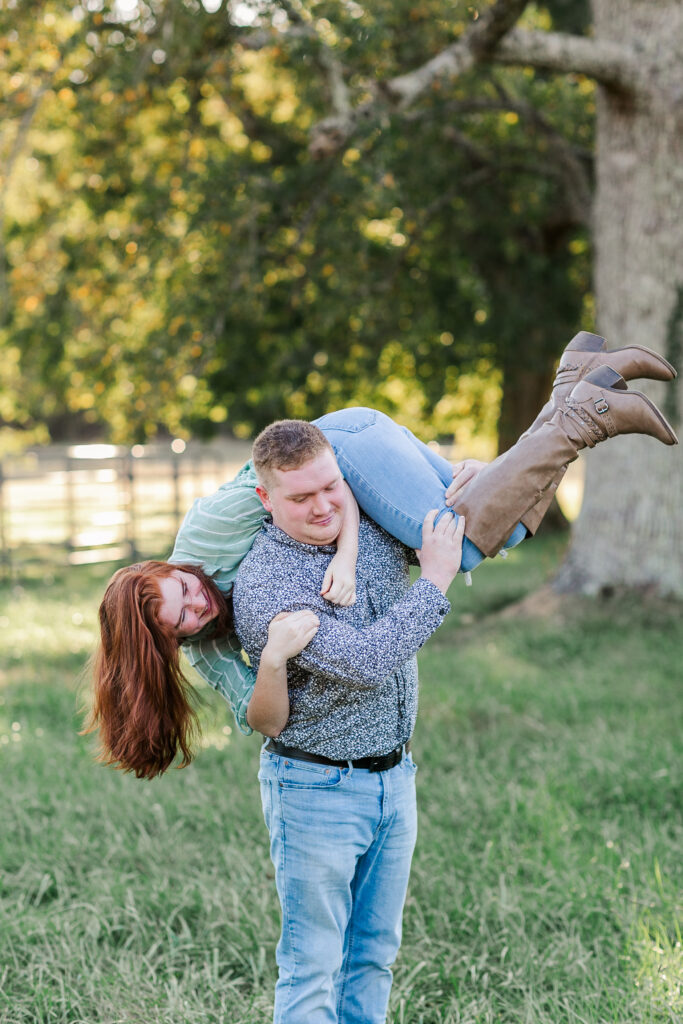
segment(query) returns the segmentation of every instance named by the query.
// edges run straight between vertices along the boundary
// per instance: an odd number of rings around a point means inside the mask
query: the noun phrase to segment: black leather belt
[[[339,760],[330,759],[322,755],[312,753],[296,748],[287,746],[274,739],[270,739],[265,749],[280,756],[337,767],[346,767],[350,764],[355,768],[366,769],[372,772],[380,772],[392,768],[402,760],[404,753],[410,752],[411,740],[383,755],[365,757],[357,759]]]

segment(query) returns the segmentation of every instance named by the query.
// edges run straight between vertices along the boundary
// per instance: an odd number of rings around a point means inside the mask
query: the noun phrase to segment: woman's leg
[[[434,467],[439,476],[443,478],[445,471],[449,473],[446,488],[451,481],[452,465],[435,451],[417,438],[406,427],[402,426],[400,428],[423,455]],[[523,541],[530,533],[520,521],[502,546],[505,549],[513,548]]]
[[[380,412],[365,408],[351,408],[326,415],[315,421],[325,434],[333,447],[341,469],[361,508],[382,527],[409,547],[420,548],[422,541],[422,524],[429,509],[438,508],[440,514],[455,514],[444,503],[445,490],[452,480],[452,467],[447,461],[417,440],[411,433]],[[465,536],[461,572],[470,571],[482,561],[484,554]],[[527,533],[521,525],[514,532],[508,544],[518,543]]]

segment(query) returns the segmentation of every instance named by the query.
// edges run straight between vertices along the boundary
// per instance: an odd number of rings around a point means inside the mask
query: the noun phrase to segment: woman
[[[190,688],[179,665],[179,647],[182,643],[191,665],[230,702],[240,730],[250,733],[252,725],[267,733],[265,709],[286,699],[286,661],[304,648],[317,630],[317,619],[310,611],[274,618],[257,679],[242,660],[239,642],[230,628],[227,595],[265,515],[255,489],[257,480],[249,463],[231,483],[195,503],[184,520],[169,563],[149,562],[123,569],[114,575],[100,607],[101,645],[94,662],[95,701],[89,729],[99,726],[105,761],[149,778],[167,769],[179,750],[186,765],[191,758],[191,741],[197,725]],[[488,466],[469,460],[454,467],[380,412],[366,409],[341,410],[316,421],[332,446],[345,479],[365,512],[407,546],[420,547],[423,517],[430,508],[447,515],[452,507],[467,519],[460,571],[469,572],[482,560],[536,532],[567,464],[583,449],[618,433],[646,433],[669,445],[677,442],[674,432],[656,407],[642,394],[627,391],[625,381],[639,375],[667,381],[676,376],[672,366],[656,354],[637,346],[605,353],[603,339],[581,331],[564,351],[551,399],[518,444]],[[347,604],[353,601],[357,523],[349,516],[323,584],[323,595],[334,604]]]

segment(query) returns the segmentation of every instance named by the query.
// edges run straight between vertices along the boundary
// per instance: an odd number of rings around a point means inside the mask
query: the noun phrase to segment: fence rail
[[[233,476],[249,457],[250,446],[247,442],[227,441],[208,444],[175,442],[129,448],[97,445],[61,447],[55,446],[0,461],[0,575],[7,577],[33,567],[74,565],[167,556],[185,512],[197,497],[209,493]],[[583,466],[578,462],[571,465],[557,492],[562,509],[572,520],[579,511],[583,486]]]
[[[209,493],[226,480],[232,478],[249,456],[249,444],[235,441],[208,444],[176,442],[127,448],[107,445],[55,446],[0,460],[0,562],[5,576],[36,564],[71,565],[168,556],[176,532],[185,513],[196,497]]]

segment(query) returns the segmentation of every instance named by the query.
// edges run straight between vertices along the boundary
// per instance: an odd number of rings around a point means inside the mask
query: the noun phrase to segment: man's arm
[[[363,629],[355,629],[336,619],[321,619],[321,627],[313,641],[295,660],[300,667],[335,679],[348,685],[371,686],[380,683],[416,653],[442,622],[451,607],[445,595],[460,566],[465,522],[462,516],[457,521],[450,515],[444,515],[434,527],[437,510],[432,510],[425,519],[423,526],[423,547],[417,552],[422,571],[420,579],[413,585],[405,596],[395,603],[386,615]]]
[[[265,645],[267,623],[281,610],[312,609],[320,620],[320,628],[310,643],[293,661],[302,671],[324,676],[345,686],[372,687],[380,683],[414,655],[438,627],[451,607],[444,592],[459,569],[464,521],[460,516],[457,527],[452,516],[443,516],[434,530],[433,525],[436,512],[431,512],[425,520],[421,553],[422,576],[390,609],[387,614],[363,628],[354,627],[338,618],[318,593],[313,580],[307,583],[298,579],[294,590],[286,572],[267,581],[254,579],[252,586],[238,578],[235,595],[238,632],[245,647],[255,661]],[[259,584],[259,592],[256,600],[255,587]]]
[[[432,584],[419,579],[404,597],[398,600],[387,614],[366,627],[358,629],[318,611],[321,622],[320,629],[311,644],[294,660],[295,664],[306,672],[322,676],[348,687],[369,688],[376,686],[396,671],[418,651],[438,627],[451,606]]]
[[[289,614],[281,613],[272,620],[268,628],[268,641],[260,659],[258,675],[247,710],[247,719],[251,727],[267,736],[276,737],[286,725],[290,712],[287,682],[287,661],[301,651],[311,640],[318,628],[319,620],[310,610],[304,610]]]

